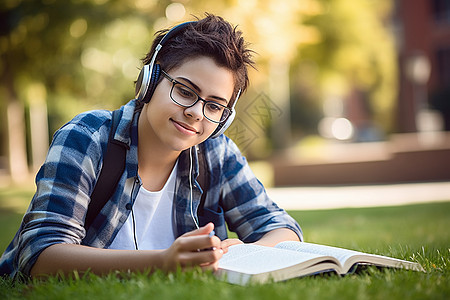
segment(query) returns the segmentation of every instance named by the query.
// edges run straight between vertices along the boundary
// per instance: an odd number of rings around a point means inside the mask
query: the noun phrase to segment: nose
[[[187,116],[196,120],[197,121],[201,121],[203,118],[203,105],[204,105],[202,101],[199,101],[194,105],[190,107],[186,108],[185,107],[184,114]]]

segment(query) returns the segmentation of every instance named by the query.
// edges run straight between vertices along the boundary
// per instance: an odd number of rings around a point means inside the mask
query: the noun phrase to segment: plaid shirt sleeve
[[[101,160],[102,152],[106,144],[102,146],[100,135],[108,135],[108,126],[104,126],[104,122],[110,119],[98,112],[97,114],[83,114],[78,116],[55,133],[45,162],[36,176],[36,185],[37,189],[29,208],[23,220],[17,242],[17,255],[14,263],[18,271],[24,274],[28,274],[40,253],[49,246],[57,243],[80,244],[85,235],[84,220],[89,200],[89,196],[94,186],[96,175],[99,171],[99,164]]]
[[[206,147],[208,150],[209,162],[212,166],[212,180],[210,191],[218,190],[220,193],[219,197],[224,214],[225,219],[230,230],[236,232],[240,239],[246,242],[252,242],[256,241],[269,231],[280,228],[288,228],[295,232],[301,241],[303,239],[301,229],[297,222],[282,209],[275,204],[268,196],[261,182],[259,182],[250,168],[246,160],[232,140],[223,135],[216,139],[210,140]]]

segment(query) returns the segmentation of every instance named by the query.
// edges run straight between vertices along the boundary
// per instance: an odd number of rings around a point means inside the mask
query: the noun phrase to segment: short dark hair
[[[212,58],[219,66],[224,67],[232,71],[235,84],[233,94],[228,106],[232,106],[239,89],[243,92],[247,89],[249,82],[247,66],[254,67],[254,62],[252,58],[254,51],[250,50],[242,35],[242,32],[221,17],[206,13],[206,17],[188,25],[186,29],[166,42],[159,52],[156,61],[166,72],[183,64],[186,60],[195,58],[201,56],[206,56]],[[169,30],[165,29],[157,32],[150,50],[142,60],[144,64],[149,64],[157,45]]]

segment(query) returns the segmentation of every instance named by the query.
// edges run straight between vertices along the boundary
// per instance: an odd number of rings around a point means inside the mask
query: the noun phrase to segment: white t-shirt
[[[108,249],[114,249],[135,250],[134,234],[134,226],[135,230],[137,245],[139,250],[146,250],[165,249],[171,246],[175,239],[173,224],[173,201],[176,177],[177,161],[165,185],[160,191],[152,192],[147,190],[141,186],[131,212]]]

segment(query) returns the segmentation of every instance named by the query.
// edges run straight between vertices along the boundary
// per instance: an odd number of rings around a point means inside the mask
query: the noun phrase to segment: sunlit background
[[[263,182],[270,186],[332,185],[438,181],[450,180],[450,95],[450,2],[445,0],[225,0],[207,1],[181,0],[177,1],[133,0],[3,0],[0,5],[0,115],[0,177],[3,185],[15,182],[31,181],[45,157],[52,134],[76,114],[90,109],[115,109],[134,97],[134,82],[142,65],[141,60],[149,49],[156,31],[202,16],[207,12],[220,15],[242,30],[252,49],[256,51],[257,70],[251,70],[251,87],[239,100],[237,118],[227,133],[240,147]]]

